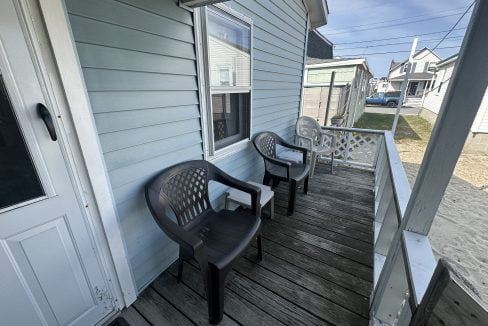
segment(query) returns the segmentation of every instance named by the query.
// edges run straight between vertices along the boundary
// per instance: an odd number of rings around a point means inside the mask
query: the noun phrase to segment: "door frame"
[[[64,0],[15,0],[19,19],[24,31],[41,87],[48,105],[57,118],[56,123],[59,134],[59,143],[78,198],[80,202],[88,226],[108,284],[115,307],[121,310],[135,301],[138,293],[132,273],[125,242],[119,221],[113,196],[85,84],[65,6]]]

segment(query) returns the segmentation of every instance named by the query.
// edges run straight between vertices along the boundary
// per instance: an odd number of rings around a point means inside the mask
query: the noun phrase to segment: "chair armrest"
[[[322,134],[321,141],[323,144],[323,140],[324,136],[332,138],[331,143],[331,148],[334,149],[335,149],[337,142],[337,136],[333,133],[328,132],[324,131],[321,131],[321,136]]]
[[[179,245],[187,252],[193,256],[198,254],[201,256],[205,256],[204,251],[203,241],[198,237],[191,233],[187,231],[175,223],[167,219],[163,218],[157,218],[156,220],[158,224],[160,224],[163,231],[174,241]]]
[[[260,216],[260,211],[261,189],[258,187],[253,185],[233,177],[221,170],[222,169],[215,168],[214,175],[214,180],[232,188],[245,192],[251,195],[251,206],[252,214],[256,216]]]
[[[277,158],[265,157],[265,160],[268,161],[273,164],[283,167],[287,169],[287,177],[288,181],[290,179],[291,171],[291,166],[292,164],[290,162],[283,160]]]
[[[309,137],[307,137],[300,135],[297,134],[296,136],[298,141],[297,144],[298,145],[300,145],[300,140],[306,141],[305,142],[309,145],[307,146],[309,151],[312,151],[313,145],[313,139]]]
[[[281,144],[280,145],[285,147],[299,151],[301,151],[303,154],[303,161],[302,159],[303,164],[306,164],[307,160],[307,149],[302,147],[296,146],[283,141],[279,143]]]
[[[159,197],[158,193],[149,187],[146,187],[145,191],[146,199],[148,203],[148,207],[155,220],[165,234],[182,247],[188,253],[193,256],[197,254],[201,257],[206,257],[203,241],[198,237],[187,231],[169,218],[166,214],[164,207],[169,207],[166,197]],[[150,202],[159,202],[155,199],[161,199],[166,202],[155,207]]]

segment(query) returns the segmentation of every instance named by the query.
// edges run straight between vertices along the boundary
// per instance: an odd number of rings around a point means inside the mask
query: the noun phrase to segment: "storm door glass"
[[[3,77],[0,73],[0,209],[15,205],[23,202],[43,196],[44,194],[41,184],[20,129],[8,94],[4,82]]]

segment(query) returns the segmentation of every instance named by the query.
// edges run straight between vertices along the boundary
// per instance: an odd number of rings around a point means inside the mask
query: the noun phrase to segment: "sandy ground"
[[[467,280],[486,306],[488,306],[488,155],[476,155],[463,153],[459,160],[440,207],[429,236],[436,255],[445,258],[461,276]],[[419,141],[406,140],[398,141],[397,145],[412,187],[425,150],[426,141]]]

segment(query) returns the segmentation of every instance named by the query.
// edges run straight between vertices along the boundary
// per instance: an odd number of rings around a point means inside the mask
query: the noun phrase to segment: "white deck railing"
[[[360,168],[373,170],[375,174],[375,184],[374,189],[375,199],[374,244],[374,287],[370,302],[371,324],[408,325],[411,318],[411,311],[415,311],[423,296],[436,266],[436,262],[427,236],[411,232],[405,230],[405,225],[402,221],[411,193],[411,189],[391,132],[387,131],[351,128],[322,127],[327,130],[332,131],[339,135],[337,149],[335,154],[339,163]]]
[[[337,137],[337,141],[335,155],[335,161],[344,165],[371,170],[375,169],[378,156],[378,150],[385,131],[377,130],[325,126],[321,128],[334,133]]]
[[[389,324],[408,325],[411,317],[411,312],[416,309],[424,294],[435,269],[436,263],[430,243],[427,236],[405,230],[403,219],[408,202],[410,198],[411,190],[406,174],[394,141],[392,132],[385,130],[382,143],[380,147],[375,172],[375,241],[374,288],[371,300],[371,320]]]

